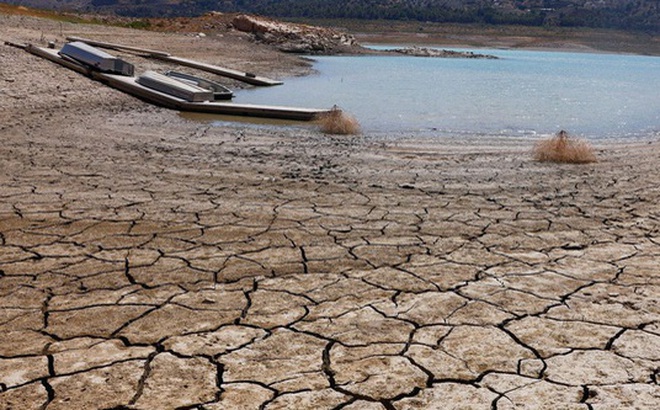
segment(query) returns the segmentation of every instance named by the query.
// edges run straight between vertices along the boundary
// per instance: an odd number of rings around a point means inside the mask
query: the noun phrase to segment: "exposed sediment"
[[[402,48],[387,50],[388,52],[401,54],[410,56],[419,57],[449,58],[459,58],[482,59],[497,59],[497,56],[472,52],[473,51],[461,51],[415,46],[413,47]]]
[[[657,408],[659,403],[660,333],[660,177],[657,172],[658,141],[599,144],[599,163],[575,166],[538,163],[531,158],[532,141],[511,139],[414,140],[325,136],[312,129],[217,126],[182,119],[176,112],[158,109],[16,49],[1,46],[0,93],[0,408],[35,409],[294,409],[563,408]],[[239,43],[213,43],[207,39],[52,23],[52,32],[110,38],[133,37],[146,46],[198,58],[205,55],[245,66],[253,64],[271,76],[286,57]],[[48,22],[0,17],[0,22],[15,40],[38,41]]]

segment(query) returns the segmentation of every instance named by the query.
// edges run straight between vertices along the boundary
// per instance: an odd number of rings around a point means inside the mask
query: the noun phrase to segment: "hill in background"
[[[42,8],[81,12],[108,13],[131,17],[160,17],[195,16],[210,11],[233,12],[246,12],[276,17],[323,19],[402,20],[459,23],[508,24],[535,26],[589,27],[660,32],[660,2],[656,0],[336,0],[332,1],[324,0],[13,0],[4,0],[5,3]]]

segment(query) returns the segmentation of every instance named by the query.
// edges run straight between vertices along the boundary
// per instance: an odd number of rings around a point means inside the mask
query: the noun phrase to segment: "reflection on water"
[[[318,75],[287,79],[283,86],[237,91],[235,102],[247,103],[329,108],[336,104],[357,117],[366,133],[425,133],[449,135],[476,134],[525,136],[556,133],[560,128],[586,137],[623,137],[629,135],[647,135],[660,129],[660,58],[626,55],[496,50],[476,50],[476,52],[498,55],[499,60],[418,58],[402,56],[359,56],[315,57]]]

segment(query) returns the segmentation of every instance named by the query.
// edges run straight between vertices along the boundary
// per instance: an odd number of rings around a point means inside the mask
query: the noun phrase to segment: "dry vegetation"
[[[328,134],[351,135],[360,134],[360,126],[358,121],[351,115],[345,112],[336,106],[327,113],[321,114],[316,121],[319,125],[322,132]]]
[[[562,130],[553,137],[549,139],[538,142],[534,148],[534,157],[537,161],[546,162],[564,163],[581,164],[595,162],[597,161],[594,151],[591,145],[585,141],[569,137],[568,133]]]

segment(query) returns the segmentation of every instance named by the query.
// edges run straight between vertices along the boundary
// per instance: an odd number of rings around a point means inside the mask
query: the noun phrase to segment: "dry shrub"
[[[586,141],[570,138],[567,132],[562,130],[552,138],[538,142],[534,149],[534,157],[537,161],[546,162],[566,163],[577,164],[589,163],[597,161],[593,148]]]
[[[354,117],[347,113],[346,113],[336,106],[334,106],[331,110],[326,113],[321,114],[317,117],[316,122],[319,125],[322,132],[328,134],[354,135],[360,133],[360,126],[358,122]]]

